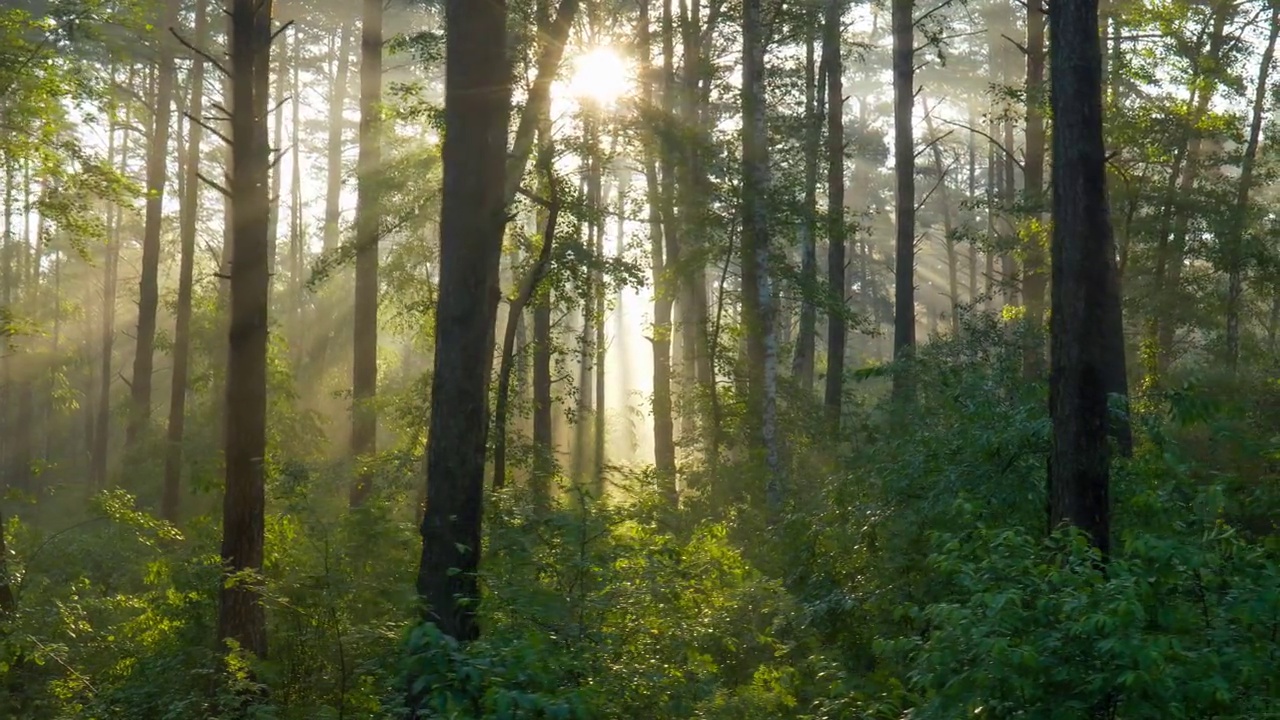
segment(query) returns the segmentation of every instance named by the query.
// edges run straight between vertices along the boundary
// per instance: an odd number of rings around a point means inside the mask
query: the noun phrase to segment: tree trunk
[[[801,246],[801,260],[800,283],[802,295],[792,373],[798,386],[806,392],[812,392],[815,370],[817,310],[812,295],[817,285],[817,265],[816,248],[818,163],[821,147],[822,105],[818,90],[819,76],[816,46],[817,42],[818,22],[814,16],[806,38],[805,90],[804,189],[803,213],[800,226]],[[824,56],[826,52],[826,38],[824,33]],[[823,68],[825,72],[826,65],[824,57]]]
[[[841,44],[844,0],[828,0],[825,15],[822,58],[827,80],[827,192],[828,286],[834,295],[831,299],[832,312],[828,313],[828,352],[824,402],[827,420],[837,431],[841,420],[847,325],[843,312],[846,299],[844,196],[844,110],[842,49]]]
[[[278,271],[279,218],[281,205],[282,169],[280,162],[283,156],[284,132],[284,104],[286,97],[286,79],[288,72],[288,38],[282,34],[280,47],[277,57],[274,86],[275,92],[270,108],[273,112],[273,126],[272,130],[269,207],[267,250],[268,254],[268,267],[271,277],[268,288],[269,296],[273,289],[275,277]]]
[[[171,114],[174,90],[175,71],[172,45],[168,30],[176,24],[179,11],[179,0],[166,0],[158,30],[158,70],[146,174],[147,193],[139,286],[139,312],[137,326],[136,350],[133,366],[130,413],[126,429],[126,449],[132,449],[150,421],[153,377],[154,346],[159,300],[158,274],[159,270],[160,240],[164,195],[168,167]]]
[[[1280,28],[1280,5],[1272,9],[1269,36],[1258,73],[1249,134],[1241,167],[1241,172],[1237,187],[1234,221],[1227,243],[1228,294],[1226,308],[1226,351],[1228,367],[1234,372],[1237,368],[1240,354],[1240,313],[1243,295],[1244,263],[1244,247],[1249,219],[1249,198],[1253,183],[1254,174],[1268,91],[1268,80]]]
[[[674,433],[671,372],[671,332],[673,289],[664,248],[665,233],[661,215],[664,201],[658,175],[658,156],[661,151],[660,139],[656,131],[646,135],[645,166],[652,276],[654,291],[654,316],[651,339],[654,365],[652,401],[655,467],[664,494],[673,505],[679,500]],[[642,106],[647,111],[656,113],[654,90],[658,82],[651,60],[652,40],[649,18],[649,2],[640,2],[639,42]]]
[[[762,0],[744,0],[742,21],[743,41],[743,77],[741,98],[743,118],[742,195],[743,220],[742,247],[742,299],[748,346],[750,387],[749,392],[750,413],[748,424],[758,435],[767,469],[766,498],[772,515],[780,512],[783,500],[782,473],[777,423],[777,350],[774,329],[769,263],[770,245],[767,204],[771,181],[768,150],[765,66],[766,44],[763,22]],[[830,98],[832,105],[839,105],[840,94],[836,91]]]
[[[191,122],[189,126],[180,228],[180,262],[173,355],[173,367],[161,507],[162,518],[174,522],[178,520],[185,421],[185,405],[188,388],[195,245],[199,210],[200,164],[203,129],[199,123]],[[201,118],[203,110],[204,59],[197,54],[194,58],[190,78],[191,94],[189,111],[192,117]],[[207,40],[207,8],[204,0],[197,0],[195,13],[194,45],[201,48]]]
[[[230,17],[231,33],[233,170],[231,180],[234,250],[231,267],[229,351],[226,382],[225,465],[222,560],[227,575],[257,574],[262,568],[264,538],[269,274],[268,267],[269,175],[268,110],[272,0],[234,0]],[[256,578],[243,578],[223,585],[219,594],[218,638],[235,641],[241,649],[264,658],[267,652],[265,614]]]
[[[1050,15],[1053,118],[1053,213],[1050,407],[1053,427],[1048,494],[1051,526],[1067,523],[1082,529],[1106,559],[1110,546],[1109,471],[1110,467],[1108,381],[1126,361],[1110,336],[1120,329],[1121,306],[1116,275],[1114,245],[1107,204],[1105,157],[1102,128],[1100,50],[1097,29],[1097,0],[1056,0]]]
[[[493,484],[496,489],[504,488],[506,481],[506,427],[509,405],[510,388],[517,328],[525,309],[549,270],[560,208],[558,183],[553,174],[554,147],[548,143],[541,148],[542,158],[539,163],[543,170],[550,196],[538,259],[522,279],[509,306],[501,352],[497,394],[495,404],[494,449],[494,473]],[[534,508],[541,512],[547,509],[549,502],[546,487],[535,487]]]
[[[895,108],[894,121],[894,148],[896,181],[895,206],[896,235],[894,348],[894,362],[907,361],[913,353],[915,344],[914,246],[915,242],[915,198],[913,116],[914,94],[914,24],[912,0],[892,0],[893,68]],[[908,400],[914,395],[908,371],[901,369],[894,376],[893,390],[895,398],[900,401]]]
[[[447,0],[446,11],[445,123],[450,130],[444,138],[440,278],[436,323],[437,346],[450,351],[435,353],[430,430],[427,452],[427,503],[421,527],[423,547],[416,586],[428,617],[445,633],[463,642],[479,637],[476,616],[487,423],[487,402],[499,289],[498,273],[505,222],[504,186],[511,93],[506,43],[492,40],[506,37],[506,0],[479,3],[472,0]]]
[[[1029,0],[1027,4],[1026,89],[1027,97],[1025,139],[1024,182],[1024,196],[1029,209],[1028,215],[1037,221],[1024,249],[1023,278],[1023,293],[1026,309],[1026,315],[1032,329],[1026,339],[1023,349],[1023,375],[1030,380],[1038,380],[1044,376],[1044,347],[1040,332],[1043,323],[1047,275],[1044,266],[1044,249],[1039,228],[1043,226],[1042,218],[1045,135],[1045,121],[1041,106],[1043,96],[1045,48],[1043,0]]]
[[[349,495],[352,508],[361,505],[370,491],[371,473],[364,464],[376,450],[377,420],[375,401],[377,385],[379,240],[381,212],[376,191],[377,175],[381,162],[380,129],[383,28],[383,0],[364,0],[360,71],[361,99],[360,145],[358,163],[355,293],[352,378],[353,398],[353,418],[350,442],[351,455],[362,465]]]
[[[346,122],[344,113],[349,86],[350,47],[354,30],[345,22],[339,31],[335,76],[331,88],[328,123],[326,196],[323,235],[323,249],[330,252],[340,244],[341,207],[340,202],[342,185],[344,138]]]

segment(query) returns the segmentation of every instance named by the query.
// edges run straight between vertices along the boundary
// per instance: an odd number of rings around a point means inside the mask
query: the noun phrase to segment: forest
[[[1261,720],[1280,717],[1280,146],[1280,79],[1274,71],[1280,0],[0,0],[0,718],[19,720],[598,720]]]

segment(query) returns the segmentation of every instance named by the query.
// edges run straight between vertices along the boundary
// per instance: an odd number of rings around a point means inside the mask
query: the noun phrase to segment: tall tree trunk
[[[959,311],[960,297],[958,283],[958,263],[957,242],[955,238],[956,230],[947,177],[949,168],[944,161],[941,145],[941,138],[937,135],[930,109],[922,96],[921,103],[935,169],[938,178],[937,195],[943,219],[944,241],[948,278],[949,314],[953,333],[959,335]]]
[[[97,403],[90,476],[92,489],[102,489],[107,485],[110,430],[110,404],[112,375],[112,358],[114,346],[118,264],[121,244],[121,226],[124,220],[123,210],[115,206],[108,208],[107,239],[103,269],[103,288],[100,327],[99,361],[100,365]],[[127,172],[129,149],[128,142],[122,131],[119,141],[119,166],[122,173]],[[111,112],[113,124],[109,132],[108,149],[108,162],[112,161],[116,143],[115,132],[119,128],[114,123],[115,108]],[[132,121],[127,111],[124,124],[128,125]],[[133,85],[134,75],[130,70],[129,85]]]
[[[1050,15],[1053,115],[1054,119],[1052,184],[1053,210],[1050,404],[1053,428],[1048,495],[1051,527],[1066,523],[1082,529],[1106,559],[1110,548],[1109,474],[1110,462],[1108,380],[1119,368],[1122,376],[1125,358],[1112,336],[1121,330],[1121,308],[1106,190],[1105,150],[1102,131],[1100,50],[1097,29],[1097,0],[1056,0]]]
[[[1045,123],[1041,104],[1043,96],[1045,48],[1044,26],[1045,22],[1044,0],[1027,0],[1026,90],[1027,100],[1026,112],[1024,178],[1024,197],[1029,210],[1028,215],[1037,221],[1024,249],[1023,276],[1023,292],[1027,317],[1033,329],[1028,335],[1023,348],[1023,374],[1027,379],[1038,380],[1044,375],[1044,348],[1039,331],[1043,321],[1047,277],[1044,265],[1044,252],[1040,230],[1044,224],[1042,220],[1045,135]]]
[[[846,342],[846,320],[842,312],[846,298],[844,196],[844,120],[843,69],[841,43],[844,0],[827,0],[824,25],[822,59],[827,79],[827,192],[828,284],[834,296],[831,300],[832,311],[828,315],[828,366],[825,384],[825,408],[828,421],[837,430],[841,420]]]
[[[1237,368],[1240,354],[1240,317],[1244,286],[1244,244],[1249,222],[1249,202],[1268,92],[1268,81],[1280,27],[1280,6],[1275,6],[1272,11],[1268,41],[1263,54],[1256,82],[1249,134],[1241,164],[1241,173],[1238,181],[1233,226],[1227,241],[1228,293],[1226,307],[1226,351],[1228,367],[1234,372]]]
[[[302,58],[302,39],[294,27],[291,92],[291,146],[292,162],[290,188],[290,230],[289,259],[290,295],[288,308],[291,313],[291,340],[295,347],[295,370],[299,364],[297,355],[305,345],[306,333],[299,327],[303,319],[305,286],[304,279],[305,268],[303,227],[301,153],[300,145],[301,129],[301,97],[302,88],[299,77]]]
[[[231,268],[229,353],[226,383],[225,466],[222,560],[227,575],[260,572],[263,560],[264,544],[269,274],[268,266],[269,174],[268,111],[272,0],[234,0],[230,14],[233,105],[232,113],[233,168],[230,191],[233,217],[234,251]],[[221,640],[234,640],[243,650],[265,658],[267,651],[265,616],[257,581],[249,577],[223,584],[219,597],[218,635]]]
[[[743,43],[743,76],[741,100],[743,117],[742,196],[743,217],[742,250],[742,303],[748,343],[750,388],[749,393],[750,411],[749,426],[758,435],[767,469],[766,497],[771,513],[777,515],[784,501],[777,421],[777,349],[773,329],[771,281],[769,268],[770,248],[767,205],[771,181],[768,150],[765,67],[766,43],[763,22],[762,0],[744,0],[742,21]],[[839,104],[840,94],[836,91],[830,98],[832,105]]]
[[[180,236],[180,262],[173,355],[173,366],[161,508],[162,518],[176,523],[179,514],[181,473],[185,423],[185,405],[188,388],[195,245],[199,208],[200,164],[203,129],[199,123],[191,122],[189,131],[185,162],[186,181],[183,190]],[[191,93],[189,113],[192,117],[201,118],[203,111],[204,59],[197,54],[194,58],[190,78]],[[205,0],[197,0],[194,31],[195,45],[201,47],[207,40],[207,8]]]
[[[665,205],[658,175],[658,156],[661,152],[660,138],[655,131],[645,135],[645,174],[648,210],[648,226],[654,294],[654,316],[651,339],[653,358],[653,397],[652,401],[655,465],[663,492],[673,505],[679,500],[674,433],[671,370],[671,327],[674,290],[664,248],[665,231],[662,221],[662,209]],[[642,105],[647,111],[656,113],[654,91],[658,81],[652,62],[652,37],[649,14],[649,1],[640,2],[639,41]]]
[[[345,109],[349,85],[350,48],[353,32],[352,27],[344,22],[339,31],[335,74],[331,88],[328,123],[326,196],[323,232],[323,249],[328,252],[338,247],[340,240],[341,207],[340,202],[342,186],[344,137],[346,124]]]
[[[360,145],[358,163],[357,237],[353,347],[353,418],[350,447],[353,458],[366,459],[376,451],[377,413],[374,404],[377,382],[379,236],[381,211],[376,191],[377,175],[381,163],[380,128],[383,28],[383,0],[364,0],[360,78],[361,82],[361,106]],[[361,467],[350,495],[350,502],[353,507],[361,505],[370,490],[371,472]]]
[[[801,262],[800,281],[802,295],[792,372],[797,384],[806,392],[812,392],[815,370],[817,309],[812,296],[817,284],[816,234],[817,230],[817,185],[823,111],[818,89],[819,78],[817,48],[818,21],[813,17],[806,38],[805,89],[804,186],[804,204],[800,227],[801,245]]]
[[[894,148],[896,181],[895,204],[896,235],[894,349],[894,361],[905,361],[913,354],[916,339],[914,277],[915,247],[915,197],[913,116],[914,94],[914,24],[912,0],[892,0],[893,68],[895,108],[894,121]],[[908,372],[901,370],[894,375],[894,397],[901,401],[911,399],[913,392]]]
[[[158,277],[163,203],[168,167],[171,115],[176,71],[174,65],[173,50],[168,31],[176,24],[179,11],[179,0],[166,0],[158,31],[158,70],[146,174],[147,193],[139,286],[139,309],[136,344],[131,387],[131,402],[129,420],[126,426],[126,448],[133,448],[150,421],[153,378],[154,347],[159,299]]]
[[[506,435],[512,370],[514,365],[516,331],[525,310],[549,270],[560,208],[558,183],[553,173],[554,147],[547,142],[540,150],[541,157],[539,163],[545,177],[550,198],[542,233],[542,245],[535,263],[521,280],[509,306],[501,351],[497,394],[495,402],[494,445],[494,488],[503,488],[506,482]],[[540,479],[535,479],[533,505],[540,514],[549,508],[549,494],[545,475]]]
[[[590,167],[588,181],[588,200],[591,210],[591,223],[593,227],[594,251],[598,269],[592,274],[592,343],[594,379],[593,386],[595,396],[593,406],[592,492],[597,499],[603,499],[605,483],[604,476],[606,427],[605,364],[607,348],[605,336],[605,286],[602,265],[604,261],[604,227],[603,213],[607,210],[604,202],[602,182],[603,162],[599,141],[600,134],[599,126],[593,122],[593,135],[590,146],[593,157]]]
[[[416,587],[427,615],[444,633],[464,642],[477,637],[476,606],[480,594],[476,572],[479,567],[489,379],[492,364],[495,322],[499,295],[498,274],[505,221],[504,187],[511,92],[506,43],[492,40],[506,37],[507,1],[448,0],[446,7],[446,40],[445,123],[450,129],[444,140],[440,270],[441,278],[436,317],[436,344],[451,351],[435,353],[430,430],[427,452],[427,503],[421,527],[423,546]]]
[[[268,254],[268,266],[271,277],[268,288],[269,295],[273,289],[275,275],[278,271],[277,259],[279,238],[279,220],[281,203],[282,171],[281,161],[284,153],[284,106],[288,72],[288,37],[280,36],[281,46],[277,56],[274,84],[275,96],[271,104],[273,115],[273,124],[271,146],[271,154],[269,210],[267,250]]]

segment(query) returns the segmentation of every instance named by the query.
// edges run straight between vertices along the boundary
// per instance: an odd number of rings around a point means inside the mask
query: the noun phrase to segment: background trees
[[[1275,223],[1273,6],[1258,2],[1163,5],[1066,3],[1059,13],[1004,1],[918,3],[541,0],[495,2],[118,0],[87,3],[10,3],[0,14],[0,475],[5,485],[0,572],[0,669],[4,717],[388,717],[409,709],[428,717],[840,717],[1077,716],[1103,708],[1118,717],[1256,717],[1275,705],[1273,484],[1274,357],[1280,322]]]

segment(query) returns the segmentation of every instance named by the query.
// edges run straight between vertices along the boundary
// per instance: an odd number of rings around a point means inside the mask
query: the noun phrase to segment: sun
[[[568,85],[568,94],[581,101],[587,101],[603,106],[610,106],[616,103],[630,92],[630,81],[627,64],[618,52],[608,47],[598,47],[578,56],[574,62],[572,75]]]

